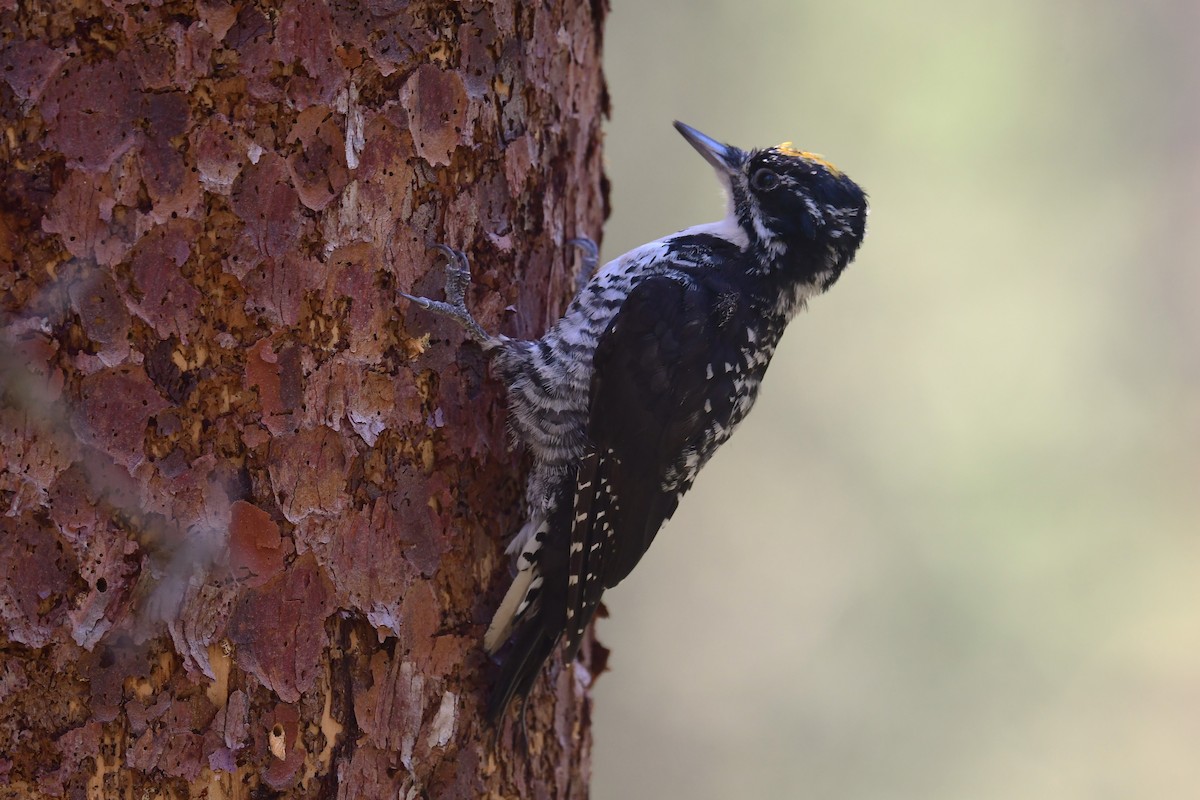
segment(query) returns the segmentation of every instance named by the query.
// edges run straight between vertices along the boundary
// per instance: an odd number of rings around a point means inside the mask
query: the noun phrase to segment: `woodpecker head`
[[[790,143],[762,150],[745,151],[717,141],[678,121],[674,126],[714,168],[728,191],[733,216],[768,264],[806,264],[823,290],[832,284],[852,258],[865,233],[867,202],[865,193],[855,182],[819,155],[793,149]]]

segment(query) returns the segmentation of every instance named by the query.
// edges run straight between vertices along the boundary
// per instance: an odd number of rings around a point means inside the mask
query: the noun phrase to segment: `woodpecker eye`
[[[751,185],[755,190],[767,192],[773,190],[779,185],[780,179],[775,173],[768,169],[764,168],[754,173],[751,179]]]

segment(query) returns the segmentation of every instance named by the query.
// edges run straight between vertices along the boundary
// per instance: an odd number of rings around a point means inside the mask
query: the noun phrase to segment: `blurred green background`
[[[605,259],[662,234],[721,216],[723,205],[711,171],[669,125],[675,117],[733,144],[766,146],[785,140],[825,155],[866,187],[873,203],[866,244],[839,284],[788,329],[754,413],[711,464],[633,576],[605,597],[613,616],[598,631],[615,653],[596,690],[594,797],[598,798],[1200,798],[1200,146],[1200,3],[911,1],[904,3],[614,1],[604,53],[614,110],[606,144],[614,212],[603,239]]]

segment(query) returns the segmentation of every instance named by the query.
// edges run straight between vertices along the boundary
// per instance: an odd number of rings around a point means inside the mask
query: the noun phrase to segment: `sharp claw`
[[[429,308],[431,301],[427,298],[411,295],[403,292],[399,292],[400,296],[424,308]]]
[[[471,280],[469,261],[464,253],[441,243],[430,245],[450,259],[445,269],[445,286],[446,302],[436,301],[400,292],[400,295],[422,307],[453,319],[468,331],[471,337],[488,348],[498,345],[504,339],[491,336],[475,321],[466,305],[465,298],[466,290]]]
[[[436,249],[443,253],[451,261],[451,265],[448,265],[447,270],[460,270],[466,273],[469,278],[470,272],[469,261],[463,251],[457,250],[445,244],[439,243],[432,246]]]
[[[578,289],[581,290],[589,281],[599,262],[599,253],[597,245],[590,238],[578,237],[569,240],[567,244],[580,248],[583,252],[582,267],[577,278]]]
[[[578,237],[568,240],[567,244],[578,247],[584,251],[584,260],[594,263],[598,260],[599,254],[598,248],[595,242],[589,238],[585,237]]]

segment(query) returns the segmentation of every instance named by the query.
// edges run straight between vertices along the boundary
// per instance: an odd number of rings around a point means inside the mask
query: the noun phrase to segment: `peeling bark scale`
[[[396,291],[436,292],[442,276],[433,241],[467,249],[476,267],[474,306],[483,325],[514,335],[536,336],[559,314],[573,283],[572,236],[598,236],[607,198],[600,160],[600,122],[608,107],[599,58],[606,3],[412,0],[0,0],[0,673],[0,797],[585,798],[590,754],[588,685],[603,665],[603,648],[590,643],[580,664],[554,664],[530,700],[527,747],[511,722],[494,732],[479,714],[494,669],[480,650],[482,631],[508,577],[503,542],[518,523],[523,461],[507,447],[501,388],[488,379],[482,354],[449,325],[425,315],[409,323],[397,308]]]

